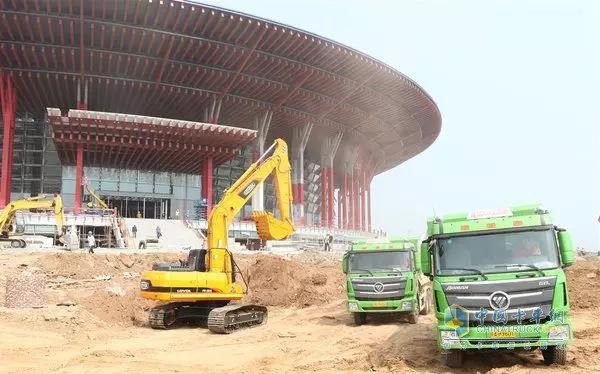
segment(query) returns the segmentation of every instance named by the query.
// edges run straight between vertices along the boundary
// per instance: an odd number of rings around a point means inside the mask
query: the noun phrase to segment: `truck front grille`
[[[530,323],[532,319],[536,320],[535,311],[540,308],[539,317],[540,321],[546,320],[550,314],[552,306],[556,276],[496,281],[463,282],[442,284],[449,306],[457,305],[469,311],[469,324],[480,321],[476,315],[482,308],[488,312],[485,318],[485,323],[494,324],[494,311],[501,308],[493,307],[492,296],[508,296],[508,303],[506,310],[507,324],[517,323],[517,318],[521,319],[522,323]],[[520,318],[516,316],[521,312]]]
[[[405,294],[406,282],[406,278],[399,276],[390,276],[386,277],[362,277],[352,279],[352,286],[356,299],[361,300],[387,300],[403,298]]]

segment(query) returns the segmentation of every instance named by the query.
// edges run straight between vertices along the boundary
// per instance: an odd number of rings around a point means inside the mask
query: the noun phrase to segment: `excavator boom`
[[[257,190],[259,185],[273,174],[279,217],[275,217],[271,212],[256,211],[251,214],[255,223],[259,238],[266,240],[284,240],[294,232],[294,228],[291,215],[292,194],[291,175],[291,167],[288,156],[288,147],[285,141],[281,139],[277,139],[260,158],[249,167],[246,171],[230,188],[226,190],[222,199],[213,209],[209,217],[207,238],[209,255],[207,263],[210,267],[210,271],[219,272],[230,272],[228,259],[227,242],[229,228],[234,218]]]

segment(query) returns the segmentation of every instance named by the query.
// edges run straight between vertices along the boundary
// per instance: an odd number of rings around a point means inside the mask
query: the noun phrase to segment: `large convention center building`
[[[0,1],[0,84],[2,132],[0,207],[15,198],[60,192],[68,210],[83,212],[91,198],[89,186],[123,217],[170,218],[177,212],[189,218],[202,218],[227,188],[277,137],[288,141],[293,169],[294,220],[301,225],[371,231],[371,183],[374,176],[396,166],[423,151],[436,140],[441,128],[441,114],[431,97],[411,79],[382,62],[342,44],[287,25],[241,13],[187,1],[147,0],[37,0],[15,1]],[[275,209],[273,187],[267,183],[243,212],[242,219],[253,209]],[[401,48],[400,40],[389,47]]]

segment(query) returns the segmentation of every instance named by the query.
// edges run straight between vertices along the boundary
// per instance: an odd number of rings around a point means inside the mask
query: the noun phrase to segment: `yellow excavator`
[[[153,269],[142,274],[140,286],[142,297],[163,302],[150,311],[149,323],[152,328],[164,329],[174,326],[178,321],[193,320],[206,320],[210,332],[227,334],[241,329],[261,325],[267,321],[267,307],[251,304],[229,303],[243,298],[247,285],[228,248],[228,232],[233,219],[257,190],[258,186],[273,173],[279,213],[278,219],[271,212],[253,211],[252,218],[255,222],[258,235],[262,240],[284,240],[295,231],[291,215],[292,194],[291,183],[291,168],[288,156],[288,146],[282,139],[276,139],[273,145],[227,190],[219,203],[214,206],[208,220],[207,249],[190,250],[187,261],[182,261],[178,264],[154,264]],[[241,278],[245,286],[236,280],[236,274]]]
[[[60,195],[56,195],[51,199],[45,195],[12,201],[0,211],[0,242],[10,242],[13,248],[23,248],[27,245],[23,239],[17,238],[12,229],[15,222],[15,214],[19,211],[38,209],[40,210],[51,209],[54,211],[58,233],[61,237],[64,223],[64,216],[62,200]]]
[[[96,204],[96,206],[98,206],[103,209],[109,209],[108,205],[99,197],[89,182],[88,181],[85,185],[86,189],[87,190],[89,195],[95,200]],[[92,207],[94,206],[92,202]],[[90,202],[91,204],[91,200],[90,198]]]

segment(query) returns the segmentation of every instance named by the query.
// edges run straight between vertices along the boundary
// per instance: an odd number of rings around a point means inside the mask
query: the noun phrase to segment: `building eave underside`
[[[220,123],[251,129],[256,115],[265,110],[273,111],[273,132],[278,136],[291,136],[291,128],[311,122],[316,125],[313,140],[344,131],[344,143],[356,143],[372,156],[377,173],[390,169],[426,149],[439,135],[441,120],[438,108],[428,95],[410,79],[377,60],[334,42],[284,25],[235,12],[188,2],[171,1],[99,2],[63,0],[51,2],[33,0],[28,2],[3,2],[0,13],[0,67],[15,74],[18,93],[18,110],[40,112],[50,105],[66,109],[74,108],[78,100],[78,80],[82,77],[89,81],[89,109],[199,121],[211,100],[222,99]]]

